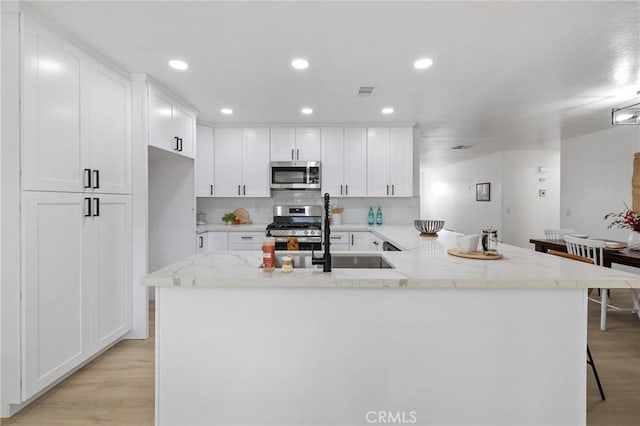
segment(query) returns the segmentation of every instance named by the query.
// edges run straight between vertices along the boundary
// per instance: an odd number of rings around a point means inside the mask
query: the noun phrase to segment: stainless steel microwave
[[[317,161],[287,161],[285,162],[270,162],[270,169],[271,189],[280,190],[284,189],[293,190],[321,190],[321,163]]]

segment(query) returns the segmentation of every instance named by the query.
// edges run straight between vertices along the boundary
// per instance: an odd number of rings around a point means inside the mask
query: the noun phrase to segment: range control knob
[[[308,229],[307,231],[306,229],[304,232],[304,235],[308,235],[309,233]]]

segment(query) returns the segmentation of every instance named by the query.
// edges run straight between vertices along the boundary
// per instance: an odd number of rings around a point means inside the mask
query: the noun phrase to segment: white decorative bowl
[[[439,231],[443,229],[445,221],[443,220],[414,220],[414,226],[421,234],[426,235],[436,235]]]

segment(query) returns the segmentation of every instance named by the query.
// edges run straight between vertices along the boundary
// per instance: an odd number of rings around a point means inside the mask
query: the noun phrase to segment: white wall
[[[253,223],[264,224],[272,222],[273,218],[272,206],[276,205],[297,204],[323,205],[322,192],[272,191],[272,198],[197,198],[197,211],[207,213],[207,223],[221,223],[221,217],[225,214],[241,207],[247,209]],[[419,200],[416,196],[411,198],[331,198],[331,205],[344,207],[343,224],[366,224],[369,206],[382,208],[384,223],[410,223],[419,217]]]
[[[607,229],[608,222],[603,219],[606,213],[623,211],[625,202],[630,208],[632,197],[631,179],[633,171],[633,153],[640,151],[640,126],[623,126],[613,126],[607,130],[575,138],[561,141],[561,227],[566,228],[573,228],[594,238],[604,238],[625,241],[631,231],[622,229]]]
[[[148,264],[149,271],[153,271],[195,254],[194,171],[193,160],[158,149],[149,146],[149,219]]]
[[[559,165],[559,152],[550,150],[511,150],[491,153],[440,167],[421,165],[421,219],[445,219],[445,228],[465,233],[480,233],[483,228],[492,227],[498,230],[499,238],[506,243],[528,248],[532,248],[528,241],[532,237],[543,235],[544,229],[559,227],[559,200],[560,196]],[[491,202],[477,202],[475,196],[476,183],[491,182]],[[546,189],[546,197],[539,197],[539,189]],[[544,167],[542,173],[538,172],[540,166]]]

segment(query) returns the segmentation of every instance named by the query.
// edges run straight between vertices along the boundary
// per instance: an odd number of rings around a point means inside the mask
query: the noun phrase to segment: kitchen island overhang
[[[456,238],[445,233],[437,241],[445,253],[424,247],[402,253],[384,253],[396,270],[341,270],[326,274],[313,270],[296,270],[291,274],[259,272],[260,253],[226,252],[198,255],[145,277],[145,284],[157,284],[157,378],[156,422],[161,425],[185,424],[264,425],[344,425],[371,424],[371,413],[381,413],[416,424],[475,424],[498,425],[537,424],[586,424],[586,356],[587,286],[632,287],[640,285],[639,277],[503,245],[504,263],[451,258],[445,251]],[[530,275],[521,269],[528,263]]]

